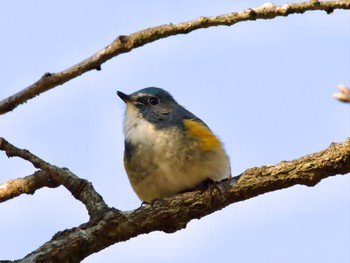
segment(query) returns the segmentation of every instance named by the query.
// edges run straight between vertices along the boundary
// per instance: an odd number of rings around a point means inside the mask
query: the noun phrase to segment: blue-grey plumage
[[[207,179],[218,181],[231,176],[229,159],[223,148],[222,144],[203,121],[177,103],[168,92],[159,88],[149,87],[127,95],[118,90],[117,95],[126,103],[127,107],[124,122],[125,143],[124,164],[129,180],[135,192],[142,201],[149,202],[153,199],[167,197],[186,190],[192,189]]]

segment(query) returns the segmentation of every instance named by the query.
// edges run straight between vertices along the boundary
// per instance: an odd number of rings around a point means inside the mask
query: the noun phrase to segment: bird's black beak
[[[132,102],[132,100],[131,96],[124,93],[120,91],[117,91],[117,94],[125,103]]]

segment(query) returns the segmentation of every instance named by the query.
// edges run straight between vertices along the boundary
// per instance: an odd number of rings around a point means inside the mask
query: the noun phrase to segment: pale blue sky
[[[41,95],[0,118],[0,135],[18,147],[28,149],[51,163],[68,168],[79,176],[90,180],[109,205],[126,211],[139,207],[140,202],[130,187],[122,165],[123,147],[122,121],[124,109],[123,103],[116,95],[117,90],[129,93],[148,86],[162,87],[172,93],[176,100],[205,121],[222,140],[231,159],[232,173],[236,175],[248,168],[294,159],[326,148],[332,142],[343,142],[350,134],[350,107],[335,100],[331,95],[340,83],[350,86],[350,12],[336,10],[331,16],[320,11],[263,21],[244,22],[231,27],[216,27],[158,41],[117,57],[102,65],[102,71],[93,71]],[[235,204],[204,218],[190,222],[185,230],[172,234],[158,232],[140,236],[112,246],[88,258],[83,262],[193,262],[197,261],[208,262],[332,262],[345,263],[350,261],[350,176],[337,176],[323,181],[315,187],[296,186],[286,190],[274,192]],[[2,59],[0,66],[2,84],[0,100],[30,85],[46,72],[57,72],[83,60],[108,44],[121,34],[126,35],[145,28],[162,24],[183,22],[207,15],[216,15],[258,6],[265,1],[133,1],[79,1],[50,2],[44,1],[27,2],[19,1],[1,1],[0,6],[0,24]],[[50,239],[58,231],[76,226],[89,220],[85,208],[63,188],[54,189],[41,189],[32,196],[23,196],[0,204],[0,259],[14,259],[22,257]],[[31,174],[36,170],[30,164],[18,158],[8,158],[0,151],[0,182]],[[287,2],[275,1],[275,5]]]

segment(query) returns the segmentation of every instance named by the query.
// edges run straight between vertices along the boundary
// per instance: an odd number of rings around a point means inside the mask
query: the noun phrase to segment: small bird
[[[141,200],[149,203],[154,199],[168,197],[187,190],[191,190],[207,180],[218,181],[231,177],[230,161],[220,141],[203,121],[177,103],[170,93],[160,88],[148,87],[128,95],[120,91],[116,93],[126,104],[126,111],[124,121],[125,147],[124,156],[124,166],[133,189]]]

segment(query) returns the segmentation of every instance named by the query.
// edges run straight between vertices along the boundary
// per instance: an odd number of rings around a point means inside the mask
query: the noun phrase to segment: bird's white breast
[[[126,115],[124,121],[124,129],[125,137],[127,141],[133,144],[136,144],[144,142],[151,140],[152,142],[157,136],[157,132],[156,134],[155,126],[143,118],[141,114],[135,109],[132,108],[127,110]]]

